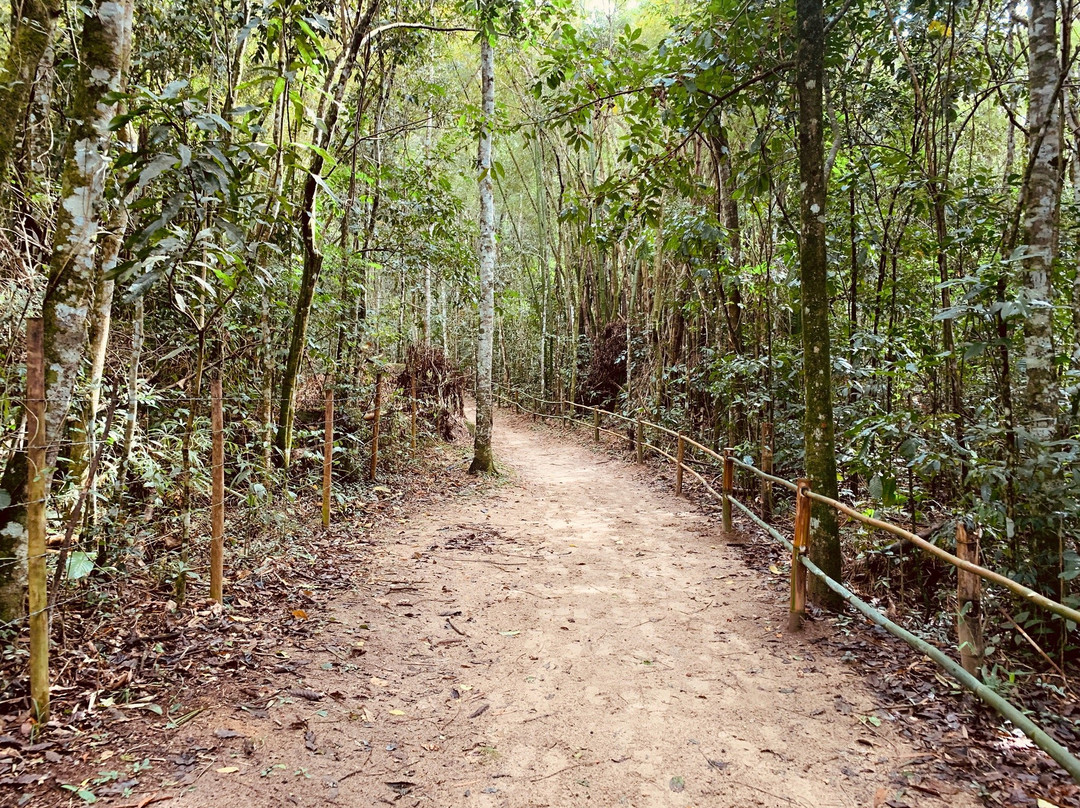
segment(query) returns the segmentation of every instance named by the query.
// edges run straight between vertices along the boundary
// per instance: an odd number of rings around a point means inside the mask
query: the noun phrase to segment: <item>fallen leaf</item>
[[[217,772],[223,774],[228,774],[238,772],[240,768],[233,766],[229,766],[216,769]]]
[[[391,715],[399,716],[403,716],[405,715],[404,711],[403,711],[399,709],[393,709],[389,711],[390,716]]]
[[[301,609],[296,609],[291,612],[294,618],[299,619],[307,619],[308,615],[305,610]]]

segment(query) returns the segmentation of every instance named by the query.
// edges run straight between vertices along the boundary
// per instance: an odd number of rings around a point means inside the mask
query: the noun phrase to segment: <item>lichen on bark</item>
[[[105,179],[110,165],[109,149],[113,136],[108,128],[116,113],[116,93],[121,89],[122,67],[131,34],[131,5],[109,0],[99,0],[85,14],[80,45],[81,60],[77,88],[67,115],[71,124],[63,161],[63,172],[45,297],[42,307],[45,364],[47,468],[55,467],[62,432],[85,348],[94,277],[95,251],[104,202]],[[14,527],[25,524],[26,456],[18,453],[9,460],[2,483],[9,505],[0,507],[0,525],[4,525],[0,539],[0,619],[9,619],[22,611],[25,585],[25,534]]]

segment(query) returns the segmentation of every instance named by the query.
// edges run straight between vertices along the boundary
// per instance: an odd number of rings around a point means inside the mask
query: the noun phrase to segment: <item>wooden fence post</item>
[[[593,410],[593,428],[594,442],[599,442],[600,438],[600,412],[598,408]]]
[[[682,497],[683,479],[683,464],[685,452],[685,440],[681,434],[677,439],[676,464],[675,497]]]
[[[322,488],[322,525],[324,529],[329,529],[330,525],[331,509],[334,427],[334,393],[332,388],[328,387],[325,392],[324,441],[323,473]]]
[[[636,418],[635,435],[636,459],[638,464],[642,464],[644,460],[643,431],[643,425],[640,416]]]
[[[726,447],[723,451],[723,460],[722,509],[723,531],[730,534],[733,530],[732,523],[732,512],[731,499],[733,488],[734,465],[732,455],[732,449]]]
[[[381,410],[381,389],[382,373],[376,373],[375,386],[373,423],[369,480],[375,482],[377,473],[378,455],[379,430]]]
[[[809,479],[799,479],[796,484],[796,508],[791,565],[789,631],[801,631],[806,604],[807,586],[807,571],[800,558],[808,552],[811,508],[811,500],[805,495],[810,489]]]
[[[981,603],[981,580],[977,574],[957,568],[958,606],[957,628],[961,664],[968,673],[975,674],[982,660],[984,649],[982,630]],[[958,520],[956,527],[956,540],[957,556],[961,559],[975,564],[979,564],[979,533],[977,529],[969,532],[963,520]]]
[[[212,448],[211,463],[212,480],[211,503],[210,589],[210,598],[219,603],[223,603],[224,506],[225,489],[224,482],[224,452],[222,386],[220,375],[215,374],[211,382],[211,396],[212,400],[211,417]]]
[[[771,475],[773,471],[772,426],[770,422],[763,422],[762,429],[761,467],[763,472]],[[773,507],[773,496],[772,481],[762,477],[760,490],[762,517],[764,521],[771,522]]]
[[[47,453],[45,418],[45,396],[42,318],[36,317],[26,320],[26,355],[27,463],[28,467],[26,516],[27,526],[29,638],[30,644],[30,693],[37,720],[42,724],[48,720],[50,691],[49,672],[49,615],[47,605],[46,537]]]
[[[417,446],[417,427],[418,407],[416,387],[416,378],[415,367],[411,367],[410,374],[411,422],[410,420],[411,443],[411,448],[415,454]]]

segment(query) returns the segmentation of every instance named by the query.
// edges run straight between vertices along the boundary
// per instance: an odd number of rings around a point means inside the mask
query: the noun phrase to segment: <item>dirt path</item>
[[[501,412],[496,427],[496,456],[507,477],[480,495],[475,490],[434,505],[383,532],[368,579],[358,578],[353,599],[335,603],[328,621],[301,650],[309,661],[299,679],[267,678],[264,703],[257,692],[247,709],[208,711],[184,728],[200,766],[169,806],[292,805],[571,806],[819,806],[938,805],[925,791],[905,791],[905,767],[919,755],[883,721],[878,727],[873,700],[856,676],[814,644],[815,627],[791,639],[782,628],[786,607],[688,503],[651,490],[642,470],[583,445],[588,437],[561,437]],[[954,792],[947,805],[976,805],[972,797]]]

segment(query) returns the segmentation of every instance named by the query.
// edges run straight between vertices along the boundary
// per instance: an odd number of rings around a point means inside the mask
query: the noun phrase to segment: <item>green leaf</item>
[[[97,802],[97,797],[93,792],[78,785],[64,784],[61,787],[66,790],[73,792],[87,804],[92,804]]]
[[[73,551],[68,555],[65,571],[68,580],[79,580],[89,575],[93,570],[95,565],[94,560],[89,554],[83,551]]]

